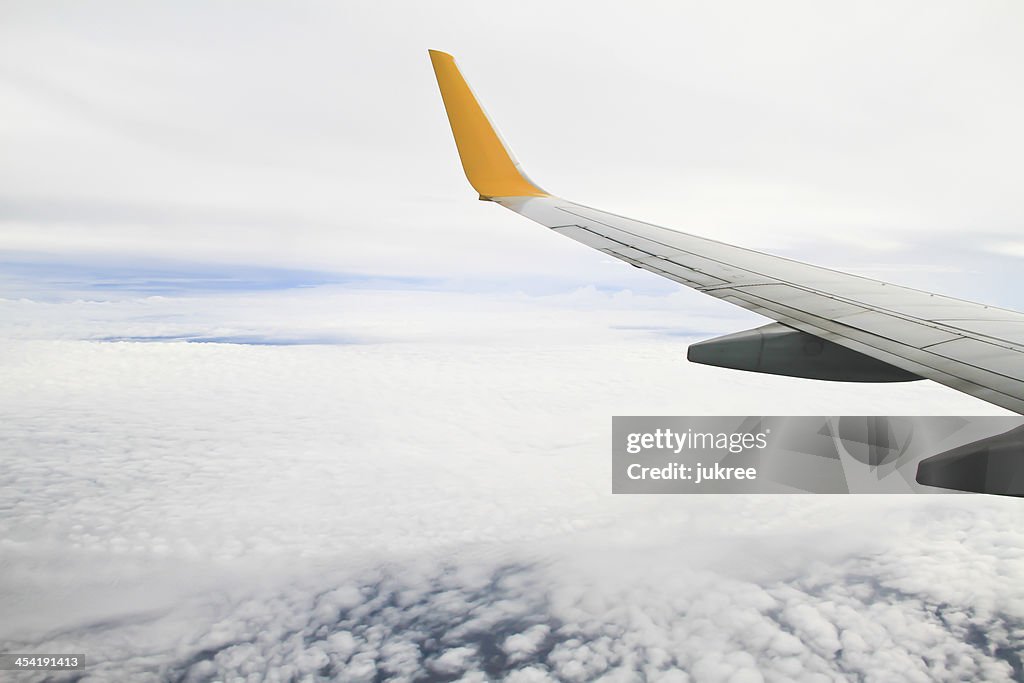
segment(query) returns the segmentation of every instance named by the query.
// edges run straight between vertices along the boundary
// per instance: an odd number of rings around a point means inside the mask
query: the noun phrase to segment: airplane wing
[[[763,327],[691,345],[687,355],[691,361],[751,371],[841,381],[903,381],[926,378],[1024,415],[1024,314],[848,274],[680,232],[570,202],[547,193],[525,175],[487,117],[450,55],[430,50],[433,67],[467,178],[480,196],[620,260],[777,321]]]

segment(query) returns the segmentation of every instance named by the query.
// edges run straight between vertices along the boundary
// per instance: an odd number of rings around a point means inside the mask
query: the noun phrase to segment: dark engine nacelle
[[[772,323],[761,327],[697,343],[690,346],[686,355],[689,361],[702,364],[763,373],[824,380],[855,382],[901,382],[923,379],[917,375],[874,358],[796,329],[777,323]]]
[[[919,484],[971,492],[1024,497],[1024,425],[1001,434],[964,445],[926,459],[918,464],[916,479]]]

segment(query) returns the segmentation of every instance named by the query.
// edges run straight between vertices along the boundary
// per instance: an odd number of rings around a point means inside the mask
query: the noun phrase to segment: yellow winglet
[[[550,196],[526,177],[491,123],[458,68],[453,57],[449,54],[433,50],[428,50],[464,170],[469,181],[484,200],[494,197],[529,196]]]

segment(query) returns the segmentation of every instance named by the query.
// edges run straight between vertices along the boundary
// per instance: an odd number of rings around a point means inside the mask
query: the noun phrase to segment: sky
[[[612,415],[999,415],[1005,411],[931,382],[859,386],[732,372],[686,363],[688,343],[762,324],[763,319],[593,252],[476,197],[463,175],[425,51],[450,51],[532,178],[567,199],[687,231],[904,284],[1020,309],[1021,223],[1016,161],[1024,155],[1021,6],[1011,2],[550,3],[176,2],[0,2],[0,472],[0,651],[86,652],[86,680],[694,681],[1024,680],[1024,540],[1016,501],[977,496],[612,496],[609,466]]]
[[[8,257],[253,264],[365,274],[548,280],[566,284],[565,272],[632,286],[634,274],[491,205],[478,203],[462,175],[426,53],[428,47],[452,52],[529,174],[551,192],[582,203],[708,236],[860,270],[899,263],[941,269],[926,276],[891,272],[888,279],[942,283],[957,260],[948,253],[914,256],[918,250],[948,243],[994,258],[1024,253],[1016,169],[1024,150],[1021,48],[1015,29],[1024,11],[1014,2],[761,3],[518,3],[514,12],[483,3],[273,2],[90,3],[4,2],[0,46],[3,165],[0,170],[0,248]]]

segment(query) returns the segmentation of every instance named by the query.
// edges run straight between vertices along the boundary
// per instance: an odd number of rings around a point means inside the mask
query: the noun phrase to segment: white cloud
[[[514,662],[526,659],[535,654],[550,634],[550,628],[544,624],[538,624],[522,632],[511,635],[502,643],[502,649],[509,657],[510,661]]]
[[[923,501],[901,498],[879,505],[863,498],[826,500],[839,511],[834,519],[813,518],[801,497],[763,497],[758,505],[733,505],[731,500],[713,500],[698,507],[702,516],[738,522],[739,530],[720,529],[714,536],[730,546],[729,557],[707,562],[700,554],[707,539],[685,542],[694,520],[679,514],[665,529],[678,538],[675,545],[637,529],[653,510],[622,507],[618,519],[588,534],[561,534],[540,547],[511,543],[477,545],[454,556],[425,555],[352,572],[340,558],[305,572],[213,602],[202,593],[152,619],[90,625],[47,638],[41,646],[87,648],[98,661],[94,675],[121,678],[148,671],[185,680],[224,678],[251,673],[274,680],[312,673],[315,680],[414,680],[427,670],[466,680],[507,676],[509,680],[623,680],[764,681],[865,680],[1011,680],[1019,674],[1021,608],[1008,603],[990,611],[981,604],[984,598],[1019,598],[1020,561],[1014,548],[995,541],[1021,542],[1013,528],[1015,502],[954,497]],[[750,550],[742,546],[743,527],[765,513],[795,512],[816,520],[795,528],[790,522],[774,524],[779,545]],[[938,566],[976,593],[965,599],[936,595],[934,590],[903,590],[894,586],[898,576],[928,572]],[[753,579],[736,566],[743,561],[773,571],[776,561],[798,548],[805,564],[781,577]],[[838,551],[817,549],[815,536],[852,533],[858,540]],[[529,660],[512,655],[499,644],[530,637]],[[325,587],[360,586],[358,604]],[[643,545],[606,539],[629,528]],[[977,536],[972,548],[957,540],[966,529]],[[987,523],[1002,527],[995,536],[977,530]],[[658,505],[654,508],[669,517],[679,505]],[[983,576],[971,577],[970,566],[986,565]]]
[[[926,678],[1006,680],[1012,671],[1024,609],[1014,501],[967,497],[612,497],[607,467],[609,415],[779,411],[857,413],[992,413],[994,408],[932,384],[852,387],[727,372],[685,363],[683,338],[659,327],[686,303],[663,297],[582,292],[567,296],[479,295],[444,292],[359,292],[329,287],[299,292],[151,298],[119,294],[109,301],[4,301],[11,338],[0,343],[2,500],[9,513],[0,519],[4,563],[0,583],[5,609],[3,648],[88,651],[95,678],[318,677],[412,680],[425,669],[471,680],[515,673],[513,680],[647,677],[652,680],[815,680],[815,676],[881,677],[888,670]],[[339,335],[374,329],[374,343],[291,346],[87,341],[104,330],[120,335],[251,333],[271,340],[322,332],[337,311]]]

